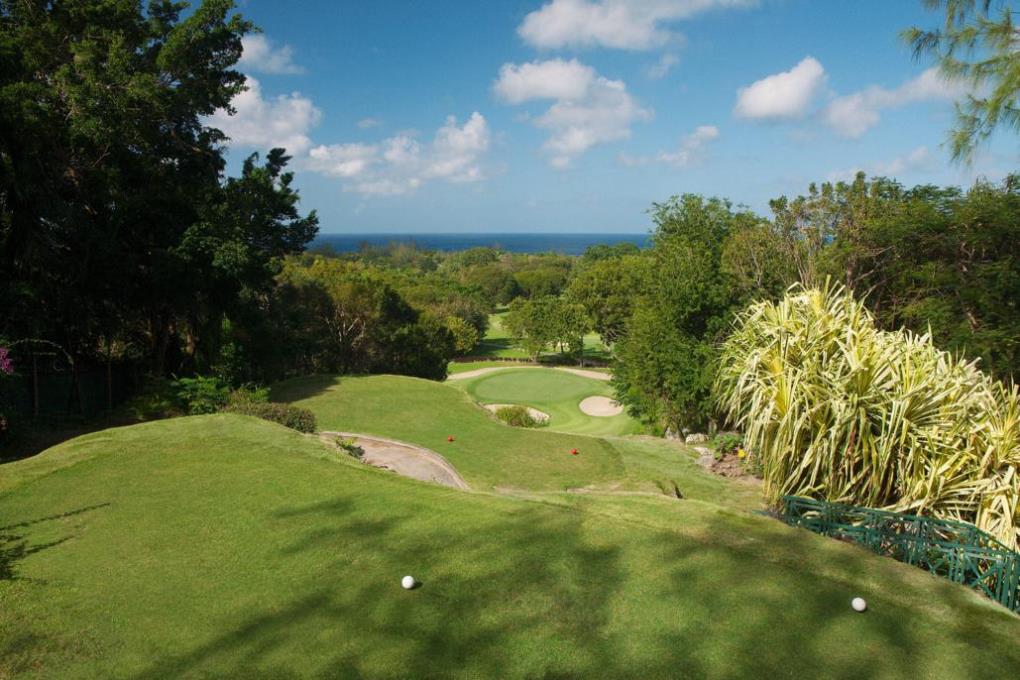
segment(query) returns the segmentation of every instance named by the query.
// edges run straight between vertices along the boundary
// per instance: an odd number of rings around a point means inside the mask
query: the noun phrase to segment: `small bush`
[[[545,423],[533,417],[525,406],[516,405],[500,407],[496,410],[495,414],[498,419],[509,425],[516,427],[523,427],[530,428],[539,427]]]
[[[141,390],[124,404],[124,410],[134,418],[142,421],[180,416],[184,413],[179,402],[178,393],[172,382],[162,377],[149,377],[143,385]]]
[[[267,403],[269,400],[269,389],[245,385],[229,393],[227,404],[227,408],[243,407],[255,403]]]
[[[223,410],[227,412],[258,417],[277,423],[304,433],[311,433],[316,431],[317,425],[315,415],[307,409],[281,403],[269,402],[248,401],[232,403]]]
[[[197,376],[193,378],[180,378],[172,383],[178,401],[189,415],[198,415],[215,413],[227,405],[230,393],[229,387],[216,377]]]
[[[364,454],[364,449],[356,444],[355,439],[349,439],[339,436],[335,440],[336,446],[353,457],[360,460]]]
[[[730,433],[719,433],[712,439],[712,445],[716,452],[717,456],[719,456],[734,452],[742,446],[743,440],[742,436],[736,433]]]

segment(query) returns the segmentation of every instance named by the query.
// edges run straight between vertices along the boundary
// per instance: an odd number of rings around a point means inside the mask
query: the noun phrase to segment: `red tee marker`
[[[571,454],[574,455],[578,455],[579,453],[579,451],[575,448],[571,450]]]
[[[447,437],[447,441],[453,443],[455,440],[454,436],[451,435]]]

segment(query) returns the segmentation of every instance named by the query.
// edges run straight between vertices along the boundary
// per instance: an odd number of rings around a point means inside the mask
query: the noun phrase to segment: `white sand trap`
[[[453,466],[443,457],[434,451],[415,445],[365,434],[327,431],[318,435],[325,441],[331,443],[339,436],[351,439],[365,451],[360,461],[372,466],[390,470],[398,474],[423,481],[434,482],[442,485],[465,490],[470,488]]]
[[[536,422],[547,422],[549,419],[549,415],[541,411],[531,407],[526,407],[529,414]],[[501,408],[515,405],[509,404],[484,404],[484,408],[494,413]]]
[[[598,417],[609,417],[621,414],[624,410],[623,406],[618,402],[610,398],[602,396],[591,396],[581,401],[578,408],[587,415]]]

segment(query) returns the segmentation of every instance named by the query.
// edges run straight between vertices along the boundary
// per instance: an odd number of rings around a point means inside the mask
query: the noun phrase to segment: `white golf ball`
[[[416,584],[416,582],[413,576],[407,575],[402,578],[401,583],[402,587],[408,590],[413,589]]]
[[[864,598],[856,597],[852,599],[851,605],[854,610],[858,612],[863,612],[867,609],[867,604]]]

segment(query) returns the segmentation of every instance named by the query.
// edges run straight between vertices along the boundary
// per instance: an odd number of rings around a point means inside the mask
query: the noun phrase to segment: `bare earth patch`
[[[365,463],[383,469],[387,469],[404,476],[419,480],[432,482],[459,489],[469,489],[468,485],[451,464],[439,454],[428,449],[399,441],[355,433],[323,432],[319,435],[325,440],[331,442],[339,436],[354,440],[355,444],[365,451],[360,460]]]
[[[580,402],[579,409],[587,415],[598,417],[609,417],[619,415],[624,412],[623,406],[618,402],[608,397],[600,396],[592,396],[586,398]]]
[[[547,422],[550,417],[548,414],[532,407],[526,407],[529,414],[536,422]],[[501,408],[512,406],[516,406],[513,404],[483,404],[484,408],[494,413]]]

